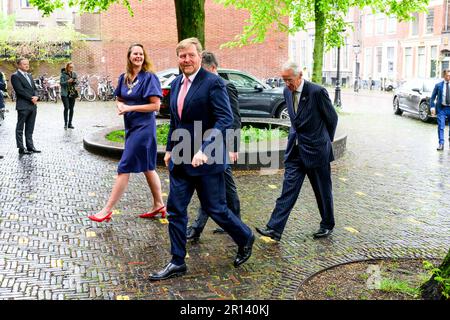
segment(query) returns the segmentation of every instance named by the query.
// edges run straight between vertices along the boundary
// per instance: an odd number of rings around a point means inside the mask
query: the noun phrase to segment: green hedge
[[[257,128],[250,126],[244,126],[241,130],[241,142],[246,143],[268,140],[274,140],[288,137],[288,131],[281,129],[263,129]],[[158,145],[165,145],[166,143],[169,130],[169,124],[163,124],[157,126],[157,141]],[[116,130],[106,135],[106,139],[110,141],[123,143],[125,139],[125,134],[124,130]]]

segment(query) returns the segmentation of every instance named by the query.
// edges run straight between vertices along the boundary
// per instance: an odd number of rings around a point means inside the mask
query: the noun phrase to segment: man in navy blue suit
[[[331,102],[326,89],[320,86],[302,79],[302,71],[296,63],[288,62],[283,65],[282,77],[286,84],[284,95],[290,118],[291,126],[284,160],[285,172],[281,196],[277,199],[275,207],[265,229],[255,228],[259,233],[278,241],[280,240],[291,211],[297,200],[304,180],[307,175],[312,186],[321,216],[320,229],[314,234],[314,238],[329,237],[335,225],[334,216],[330,162],[334,160],[332,146],[338,119],[337,114]]]
[[[430,99],[430,111],[433,116],[436,115],[436,111],[437,109],[438,134],[439,144],[437,148],[438,151],[442,151],[444,148],[444,133],[446,117],[450,119],[450,91],[449,87],[450,77],[450,69],[445,69],[443,72],[444,77],[444,81],[437,83],[435,86]],[[449,122],[449,131],[450,129],[450,120]]]
[[[164,160],[170,171],[170,187],[167,205],[172,259],[162,270],[149,276],[149,280],[163,280],[168,278],[185,274],[187,270],[185,262],[186,250],[186,235],[188,218],[187,208],[194,192],[196,191],[203,209],[213,220],[231,236],[238,246],[238,251],[233,265],[237,267],[249,259],[255,237],[249,227],[233,214],[227,206],[225,191],[224,171],[226,163],[225,130],[231,128],[233,121],[233,117],[227,92],[223,81],[216,75],[201,68],[201,56],[202,48],[198,39],[194,38],[182,40],[177,46],[177,52],[179,67],[182,72],[171,84],[170,108],[171,117],[170,127]]]

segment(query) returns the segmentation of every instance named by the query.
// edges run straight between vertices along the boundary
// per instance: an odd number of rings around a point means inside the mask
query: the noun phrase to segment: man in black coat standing
[[[233,116],[233,123],[231,129],[236,130],[234,135],[227,136],[227,148],[229,152],[229,158],[232,164],[238,160],[240,140],[241,119],[239,107],[238,92],[234,84],[228,81],[223,79],[226,85],[226,90],[229,98]],[[227,164],[224,173],[227,206],[240,220],[240,202],[236,185],[234,181],[230,164]],[[198,211],[198,214],[193,224],[187,228],[187,239],[197,241],[199,238],[208,220],[208,214],[200,207]],[[213,53],[208,51],[202,51],[202,67],[206,70],[215,74],[218,74],[218,63],[217,59]],[[216,228],[213,233],[224,233],[223,228]]]
[[[18,70],[11,76],[11,83],[17,96],[16,105],[16,109],[18,112],[18,117],[16,129],[16,143],[19,150],[19,154],[24,154],[37,153],[41,152],[34,147],[33,138],[32,139],[37,111],[37,104],[38,98],[36,94],[37,90],[36,86],[29,71],[29,60],[25,58],[19,58],[17,61]],[[26,149],[24,148],[23,137],[23,132],[25,128],[25,135]]]
[[[331,102],[326,89],[318,85],[302,79],[302,72],[297,64],[293,62],[288,62],[283,66],[282,77],[286,84],[284,95],[290,118],[291,126],[284,159],[285,171],[281,196],[277,199],[275,207],[265,229],[255,228],[259,233],[278,241],[280,240],[291,211],[297,200],[304,180],[307,175],[312,186],[321,216],[320,229],[314,234],[314,238],[328,237],[332,233],[335,223],[334,218],[331,173],[330,163],[334,160],[332,146],[338,119],[337,114]]]

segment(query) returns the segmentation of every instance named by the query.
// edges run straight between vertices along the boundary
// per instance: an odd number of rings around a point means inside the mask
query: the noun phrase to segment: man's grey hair
[[[302,74],[302,71],[300,67],[296,62],[290,60],[286,62],[285,62],[282,67],[282,71],[293,70],[294,75],[297,76],[300,74]]]
[[[200,42],[197,38],[193,37],[192,38],[188,38],[183,40],[179,42],[176,48],[176,53],[178,57],[179,52],[181,49],[185,49],[193,45],[195,46],[197,51],[200,56],[203,49],[202,46]]]
[[[214,67],[218,68],[219,64],[217,59],[215,55],[211,52],[206,50],[202,52],[202,65],[209,67]]]

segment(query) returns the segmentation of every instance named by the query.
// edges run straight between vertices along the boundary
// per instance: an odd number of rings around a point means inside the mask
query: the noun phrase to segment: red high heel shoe
[[[140,215],[138,216],[141,218],[153,218],[159,213],[161,213],[161,218],[165,219],[167,211],[165,206],[163,206],[151,212],[147,212]]]
[[[112,212],[113,211],[109,211],[106,216],[102,218],[98,218],[94,215],[88,216],[89,219],[96,222],[102,222],[106,220],[106,222],[109,222],[111,220]]]

